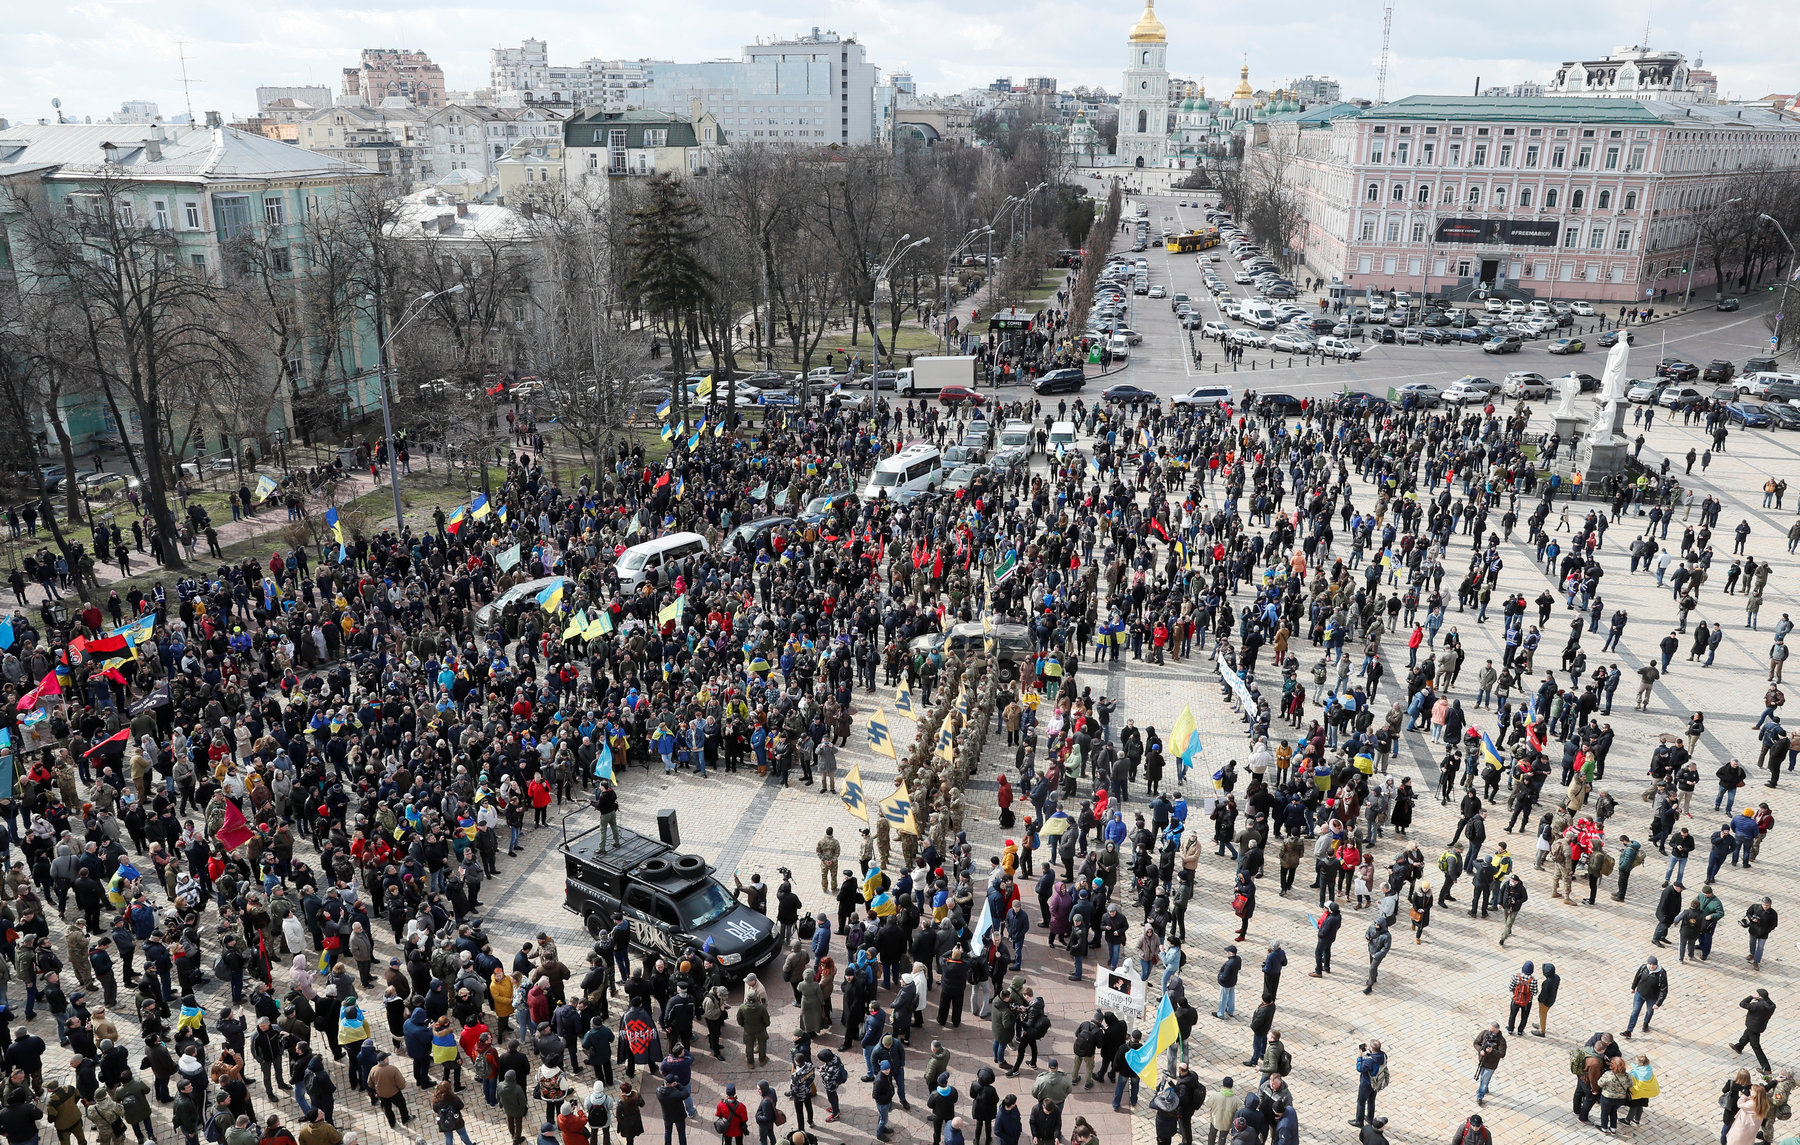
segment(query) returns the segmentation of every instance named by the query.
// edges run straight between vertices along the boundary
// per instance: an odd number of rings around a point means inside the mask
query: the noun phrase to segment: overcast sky
[[[938,0],[840,0],[581,5],[537,12],[487,0],[462,5],[372,0],[353,6],[334,0],[287,6],[199,0],[170,4],[138,0],[80,0],[59,4],[5,0],[9,64],[0,70],[0,116],[22,122],[55,115],[49,100],[60,97],[65,114],[102,120],[128,99],[154,99],[166,117],[185,110],[177,41],[186,41],[193,110],[250,115],[258,84],[324,83],[336,93],[339,73],[365,47],[423,48],[443,69],[452,90],[487,86],[487,49],[532,37],[548,40],[552,63],[647,57],[687,61],[740,56],[743,44],[820,27],[862,39],[880,68],[910,68],[922,91],[952,92],[1007,76],[1053,75],[1064,88],[1086,83],[1118,91],[1125,34],[1141,12],[1138,1],[1047,0],[1035,5],[948,4]],[[1388,95],[1469,93],[1475,85],[1549,79],[1556,64],[1641,41],[1650,16],[1649,45],[1702,56],[1728,97],[1747,98],[1795,90],[1793,47],[1800,42],[1800,6],[1741,0],[1654,5],[1603,0],[1515,0],[1509,4],[1452,6],[1401,0],[1395,8]],[[1334,76],[1347,96],[1374,97],[1382,31],[1379,5],[1180,5],[1164,0],[1173,74],[1205,79],[1210,94],[1229,93],[1244,61],[1259,89],[1307,74]]]

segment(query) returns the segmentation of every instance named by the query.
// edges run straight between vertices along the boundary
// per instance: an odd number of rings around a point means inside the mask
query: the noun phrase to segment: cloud
[[[256,85],[318,83],[337,90],[339,70],[354,63],[361,47],[423,48],[442,66],[453,90],[486,86],[488,48],[530,37],[548,40],[553,62],[646,57],[688,61],[738,56],[744,44],[819,27],[859,36],[878,65],[889,71],[908,68],[924,91],[956,91],[1001,77],[1054,76],[1065,89],[1082,83],[1117,90],[1126,57],[1125,32],[1137,17],[1137,5],[1048,0],[1031,9],[984,12],[942,0],[759,0],[751,5],[695,0],[677,6],[608,4],[597,8],[527,11],[493,0],[438,6],[419,0],[380,0],[255,8],[219,0],[195,0],[173,7],[141,0],[93,0],[72,5],[14,5],[8,23],[11,66],[0,71],[0,115],[20,121],[51,115],[49,99],[60,96],[66,112],[103,119],[127,99],[154,99],[167,116],[184,107],[178,41],[185,41],[194,107],[241,115],[253,112]],[[1398,5],[1394,19],[1387,95],[1464,93],[1483,85],[1547,79],[1564,58],[1596,56],[1644,37],[1644,8],[1621,0],[1518,0],[1498,19],[1492,10]],[[1258,7],[1176,5],[1167,0],[1158,14],[1170,30],[1170,69],[1178,76],[1206,79],[1210,91],[1229,90],[1247,57],[1255,85],[1269,88],[1302,74],[1333,75],[1350,95],[1373,97],[1381,45],[1381,10],[1376,5],[1274,11]],[[1746,99],[1792,87],[1789,45],[1800,41],[1800,8],[1743,0],[1721,0],[1653,15],[1649,44],[1703,55],[1726,93]]]

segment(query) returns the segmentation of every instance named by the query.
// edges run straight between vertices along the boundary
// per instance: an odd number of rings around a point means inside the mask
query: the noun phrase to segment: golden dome
[[[1130,43],[1167,43],[1167,30],[1154,13],[1154,0],[1146,0],[1146,7],[1141,18],[1132,28],[1129,35]]]
[[[1241,69],[1240,81],[1233,93],[1233,98],[1248,98],[1253,97],[1253,90],[1248,80],[1249,69],[1246,63]]]

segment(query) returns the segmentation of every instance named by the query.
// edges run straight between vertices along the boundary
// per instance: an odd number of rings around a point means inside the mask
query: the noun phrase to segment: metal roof
[[[1656,124],[1664,119],[1639,100],[1573,97],[1549,97],[1529,98],[1462,96],[1413,96],[1363,110],[1356,117],[1369,119],[1455,120],[1611,124]]]
[[[69,176],[97,175],[104,171],[133,180],[220,181],[374,176],[375,171],[259,135],[222,127],[156,124],[20,124],[0,132],[0,178],[41,170]],[[149,144],[161,153],[155,158]]]

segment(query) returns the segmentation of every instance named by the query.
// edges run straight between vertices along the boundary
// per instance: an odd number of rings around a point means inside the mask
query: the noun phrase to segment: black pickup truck
[[[698,855],[677,853],[663,842],[623,829],[616,845],[602,850],[601,829],[597,826],[566,838],[560,849],[565,859],[565,908],[581,916],[589,932],[597,937],[612,926],[615,913],[622,913],[630,927],[632,947],[672,958],[680,956],[688,947],[703,948],[709,939],[730,974],[739,979],[777,954],[777,932],[772,919],[738,902],[714,876],[712,868]]]

